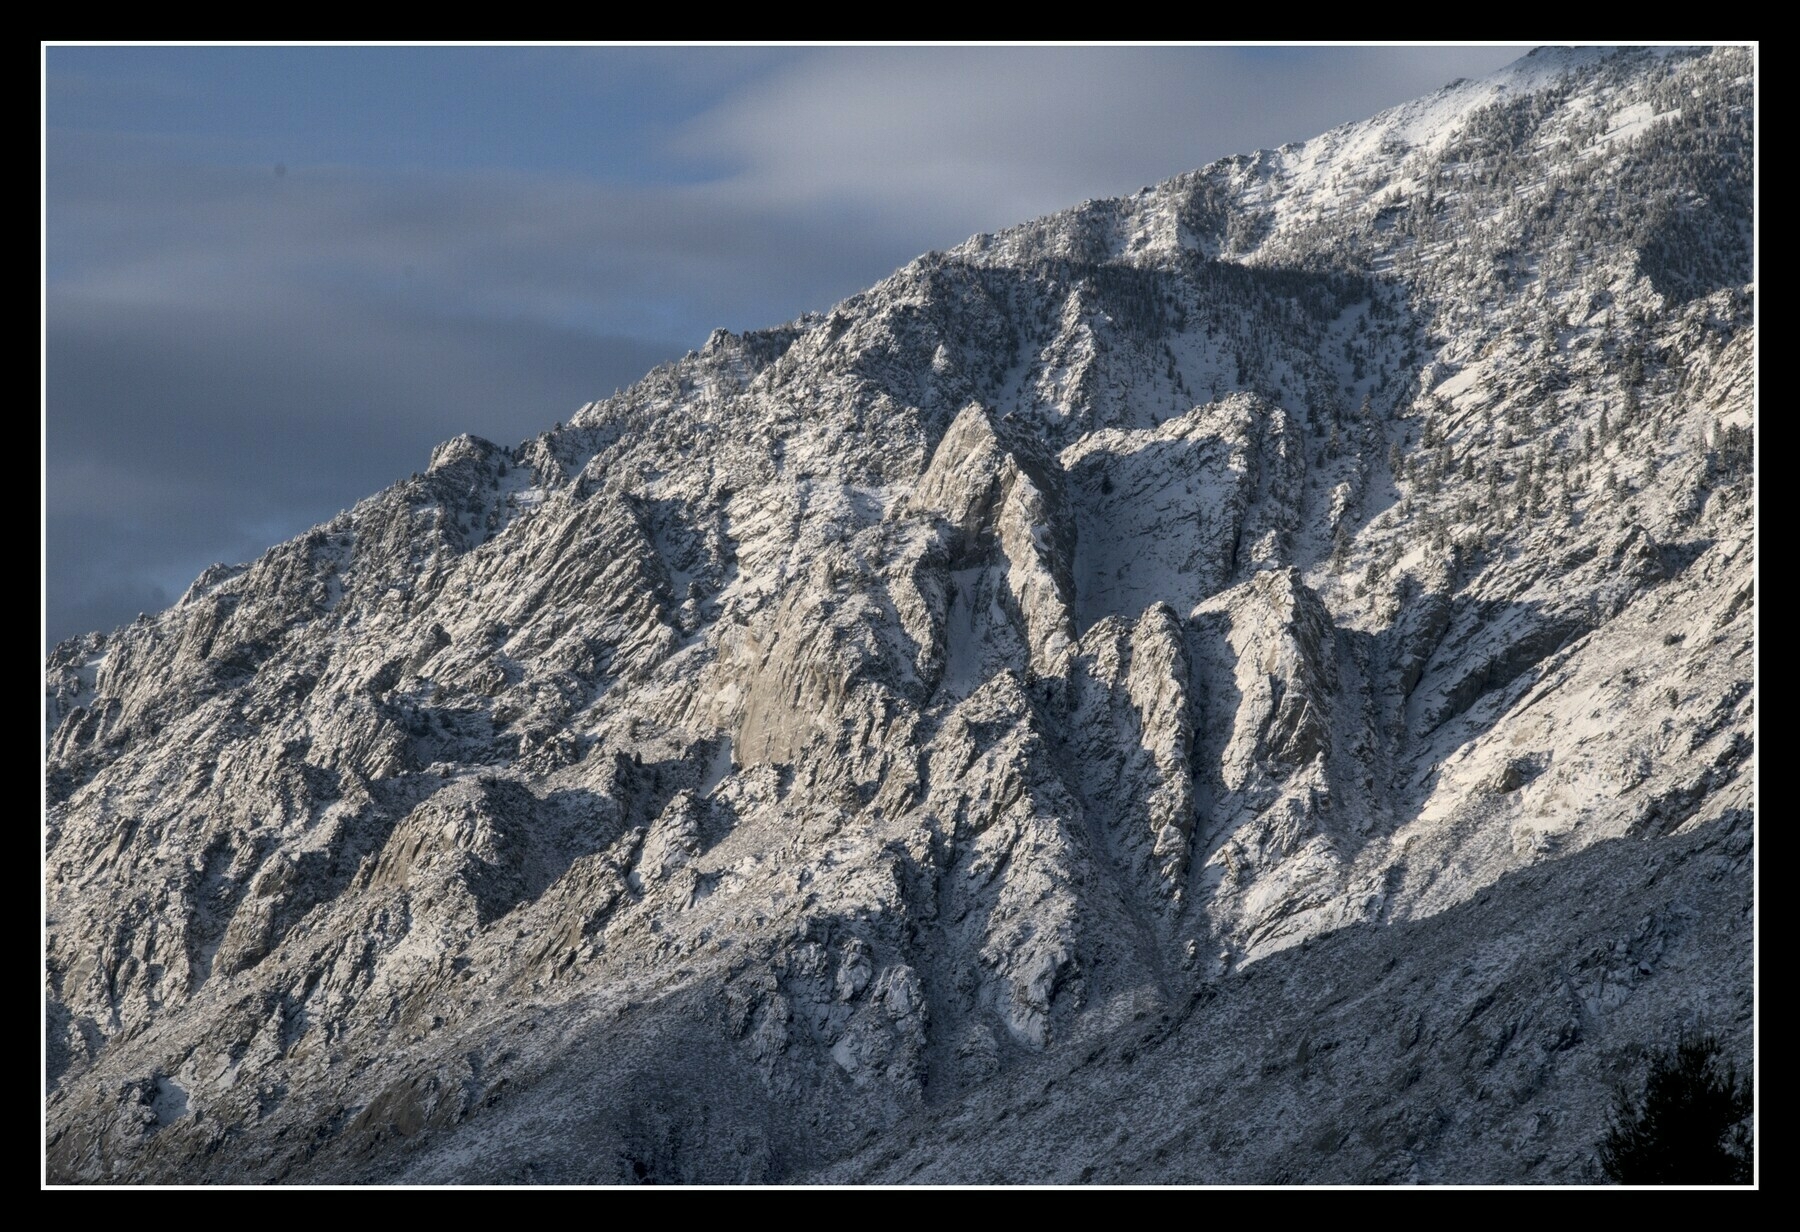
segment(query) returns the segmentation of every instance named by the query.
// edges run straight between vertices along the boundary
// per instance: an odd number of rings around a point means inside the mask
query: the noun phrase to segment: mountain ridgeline
[[[53,1182],[1590,1181],[1614,1086],[1680,1030],[1700,1023],[1750,1061],[1754,714],[1753,52],[1550,50],[1365,121],[926,255],[825,313],[707,345],[515,448],[464,436],[438,447],[425,470],[244,566],[212,568],[167,612],[56,646],[47,665],[47,1162]]]

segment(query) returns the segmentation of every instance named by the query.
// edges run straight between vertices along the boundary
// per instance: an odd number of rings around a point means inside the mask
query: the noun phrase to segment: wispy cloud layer
[[[1226,154],[1297,139],[1514,58],[1503,49],[947,49],[348,50],[51,49],[47,85],[47,623],[51,640],[167,603],[212,559],[243,559],[421,465],[432,443],[461,430],[516,441],[702,341],[710,327],[755,328],[832,304],[917,253],[1092,197],[1124,192]]]
[[[1519,54],[1505,49],[967,48],[849,51],[784,66],[696,119],[679,137],[679,148],[723,159],[736,169],[731,184],[749,198],[789,205],[834,200],[917,226],[922,220],[956,229],[994,229],[1095,196],[1119,194],[1228,154],[1292,142],[1440,87],[1455,77],[1489,71]]]

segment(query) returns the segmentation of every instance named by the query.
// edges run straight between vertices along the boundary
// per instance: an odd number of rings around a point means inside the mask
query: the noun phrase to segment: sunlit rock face
[[[56,1182],[1587,1181],[1613,1083],[1681,1027],[1704,1022],[1748,1062],[1755,735],[1750,53],[1551,51],[1305,143],[1224,162],[921,258],[827,313],[708,345],[511,449],[465,436],[438,447],[425,470],[243,567],[209,569],[168,612],[61,644],[49,657],[46,875],[49,1173]]]

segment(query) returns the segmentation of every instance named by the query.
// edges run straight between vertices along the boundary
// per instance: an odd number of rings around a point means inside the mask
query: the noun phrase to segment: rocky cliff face
[[[1611,1082],[1681,1026],[1704,1020],[1748,1061],[1755,743],[1750,57],[1724,51],[1548,52],[1367,121],[925,256],[823,315],[708,345],[516,448],[459,437],[423,471],[245,567],[210,569],[169,612],[59,645],[48,662],[47,982],[49,1171],[54,1181],[1460,1180],[1587,1180]]]

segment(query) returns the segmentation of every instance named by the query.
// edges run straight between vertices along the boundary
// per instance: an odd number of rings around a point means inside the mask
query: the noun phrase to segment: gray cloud
[[[105,627],[164,605],[213,559],[243,560],[423,465],[432,444],[462,430],[517,441],[667,358],[665,349],[633,339],[589,335],[531,320],[440,317],[394,306],[285,299],[220,308],[164,305],[157,311],[59,295],[52,297],[48,336],[46,448],[47,632],[52,641],[89,627]]]
[[[540,178],[374,174],[343,169],[296,169],[285,175],[142,161],[90,168],[52,184],[51,264],[62,269],[47,297],[47,632],[52,641],[159,607],[212,559],[244,559],[421,466],[432,444],[462,430],[517,441],[702,341],[711,326],[758,327],[833,301],[912,254],[907,247],[838,218],[738,204],[708,189],[621,190]]]
[[[46,623],[51,640],[165,605],[211,560],[241,560],[422,466],[432,444],[463,430],[514,442],[702,341],[710,327],[756,328],[829,306],[919,253],[1095,196],[1127,191],[1226,154],[1300,138],[1514,58],[1494,50],[1362,49],[1280,57],[1238,49],[924,49],[623,55],[615,50],[543,60],[562,79],[605,78],[614,103],[648,73],[703,110],[652,125],[668,181],[614,183],[549,173],[308,165],[297,159],[278,177],[264,147],[239,139],[50,128],[47,149]],[[122,84],[87,78],[51,86],[94,95]]]
[[[1056,48],[866,49],[800,60],[699,118],[681,137],[681,148],[733,164],[736,185],[753,199],[788,204],[832,199],[896,219],[938,220],[969,229],[995,229],[1090,197],[1123,193],[1224,156],[1301,139],[1437,88],[1458,76],[1487,72],[1519,56],[1523,48],[1347,48],[1310,51],[1221,48]]]
[[[51,262],[69,266],[57,284],[79,289],[86,297],[148,307],[169,302],[224,307],[293,293],[428,302],[443,310],[512,316],[514,313],[616,332],[647,332],[676,341],[698,331],[703,337],[715,317],[757,313],[756,324],[773,324],[808,306],[821,283],[907,252],[898,236],[872,235],[836,210],[751,202],[729,186],[671,186],[654,189],[611,188],[569,179],[464,172],[456,174],[376,173],[344,168],[296,168],[278,178],[267,169],[124,166],[85,170],[73,185],[52,180]],[[769,315],[782,299],[799,300],[799,308]],[[669,323],[648,332],[645,319]]]

